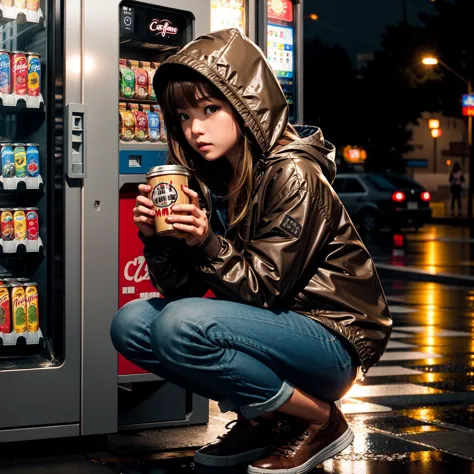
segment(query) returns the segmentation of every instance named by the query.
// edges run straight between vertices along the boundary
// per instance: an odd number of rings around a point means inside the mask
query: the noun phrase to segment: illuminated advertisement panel
[[[269,20],[280,20],[286,22],[293,23],[293,5],[291,0],[268,0],[268,16]]]
[[[269,62],[279,78],[292,78],[294,66],[293,41],[294,36],[293,32],[293,28],[278,25],[268,24],[268,42],[267,49]]]
[[[242,33],[246,34],[245,13],[245,0],[211,0],[211,31],[215,31],[230,28],[238,28]]]
[[[294,6],[292,0],[267,0],[267,14],[268,18],[267,33],[267,56],[270,63],[277,76],[290,108],[290,119],[294,119],[295,85],[295,43],[294,20]]]

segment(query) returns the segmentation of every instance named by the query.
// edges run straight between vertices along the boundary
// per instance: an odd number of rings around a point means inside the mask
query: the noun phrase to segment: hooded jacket
[[[234,28],[201,36],[162,63],[155,76],[154,85],[159,101],[167,78],[167,71],[177,65],[190,67],[209,79],[225,96],[245,121],[259,146],[263,157],[255,168],[253,198],[249,213],[234,232],[225,237],[215,234],[211,228],[203,243],[197,248],[189,248],[177,239],[156,236],[143,239],[145,246],[144,253],[154,285],[167,298],[203,296],[210,288],[217,297],[269,309],[289,309],[316,320],[348,341],[364,372],[378,361],[386,348],[392,325],[387,303],[373,262],[345,209],[331,185],[336,173],[334,146],[325,140],[320,129],[309,127],[300,129],[300,139],[282,147],[275,147],[288,124],[288,106],[280,85],[260,49]],[[203,205],[212,215],[212,204],[208,190],[202,190]]]

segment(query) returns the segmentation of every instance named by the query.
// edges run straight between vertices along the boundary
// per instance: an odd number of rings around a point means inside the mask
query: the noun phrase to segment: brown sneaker
[[[273,447],[267,452],[263,458],[250,465],[247,472],[253,474],[303,474],[309,472],[324,461],[338,454],[352,443],[354,435],[343,414],[335,404],[331,403],[330,419],[323,428],[318,429],[317,426],[293,417],[286,416],[280,421]]]
[[[234,466],[240,464],[247,464],[259,459],[271,443],[273,431],[278,422],[276,418],[267,420],[259,419],[260,423],[254,427],[247,419],[238,414],[238,419],[230,422],[225,427],[230,430],[215,441],[205,446],[197,451],[194,456],[194,462],[208,466]],[[229,427],[233,424],[232,428]]]

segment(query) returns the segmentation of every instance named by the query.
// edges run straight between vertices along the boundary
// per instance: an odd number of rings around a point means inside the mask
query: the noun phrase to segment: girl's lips
[[[204,144],[205,143],[201,144],[198,144],[199,149],[202,151],[202,150],[206,150],[210,148],[213,145],[211,144],[206,144],[208,143]]]

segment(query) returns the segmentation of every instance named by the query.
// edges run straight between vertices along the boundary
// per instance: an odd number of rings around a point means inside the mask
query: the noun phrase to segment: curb
[[[402,267],[374,262],[380,277],[388,277],[402,278],[409,281],[425,281],[456,285],[465,286],[474,286],[474,278],[473,276],[444,273],[438,273],[434,274],[414,267],[406,266]]]
[[[453,226],[458,227],[469,227],[471,221],[467,218],[444,217],[433,217],[426,223],[435,224],[440,224]]]

